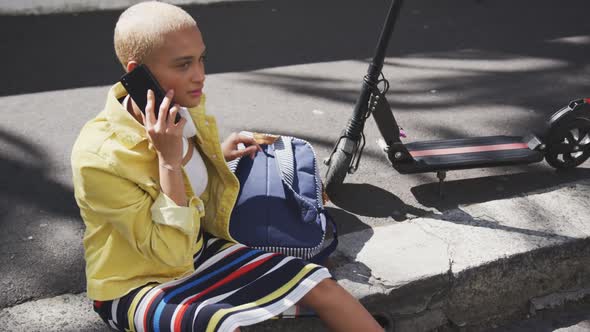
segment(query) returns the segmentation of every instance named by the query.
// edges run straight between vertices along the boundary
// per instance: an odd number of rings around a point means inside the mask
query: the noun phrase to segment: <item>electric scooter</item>
[[[442,186],[447,171],[535,163],[545,159],[553,168],[566,169],[577,167],[590,157],[590,98],[574,100],[552,115],[541,132],[531,134],[525,137],[515,136],[494,136],[444,140],[422,141],[407,143],[402,142],[400,137],[403,136],[385,96],[389,85],[382,72],[385,53],[396,21],[402,6],[402,0],[393,0],[380,36],[374,57],[363,80],[360,96],[357,101],[353,113],[330,155],[324,162],[328,167],[324,183],[326,192],[330,195],[342,184],[347,174],[353,174],[358,168],[365,143],[363,130],[365,122],[372,114],[376,122],[382,138],[380,145],[394,168],[401,174],[436,172],[440,183],[440,193],[442,197]]]

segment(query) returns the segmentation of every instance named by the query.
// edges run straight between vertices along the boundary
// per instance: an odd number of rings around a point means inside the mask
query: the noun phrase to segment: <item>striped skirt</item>
[[[238,327],[255,324],[280,315],[294,308],[295,303],[322,280],[331,277],[327,269],[294,257],[261,251],[206,235],[203,248],[194,257],[195,270],[192,274],[180,279],[161,284],[148,284],[132,291],[123,297],[110,301],[94,301],[94,309],[109,326],[119,331],[233,331]]]

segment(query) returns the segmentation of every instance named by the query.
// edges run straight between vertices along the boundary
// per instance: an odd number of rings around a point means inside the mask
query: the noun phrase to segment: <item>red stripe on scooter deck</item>
[[[409,151],[410,155],[413,157],[434,156],[439,155],[462,154],[469,153],[473,153],[490,151],[511,150],[524,149],[528,149],[528,145],[525,143],[510,143],[508,144],[485,145],[479,146],[461,147],[457,148],[435,149],[425,150]]]

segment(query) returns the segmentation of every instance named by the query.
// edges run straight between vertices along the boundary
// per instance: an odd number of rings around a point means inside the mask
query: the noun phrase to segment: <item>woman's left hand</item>
[[[222,152],[226,161],[230,161],[242,156],[246,155],[250,155],[253,160],[257,151],[262,151],[261,147],[257,143],[253,138],[244,136],[237,133],[231,133],[225,140],[221,145]],[[238,150],[238,143],[242,143],[247,147],[242,150]]]

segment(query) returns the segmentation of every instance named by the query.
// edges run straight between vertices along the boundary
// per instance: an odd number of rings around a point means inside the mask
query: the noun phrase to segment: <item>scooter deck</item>
[[[394,162],[393,167],[399,172],[403,174],[476,168],[481,168],[540,162],[544,157],[543,153],[529,148],[525,138],[516,136],[491,136],[483,137],[460,139],[416,142],[404,144],[414,161]]]

